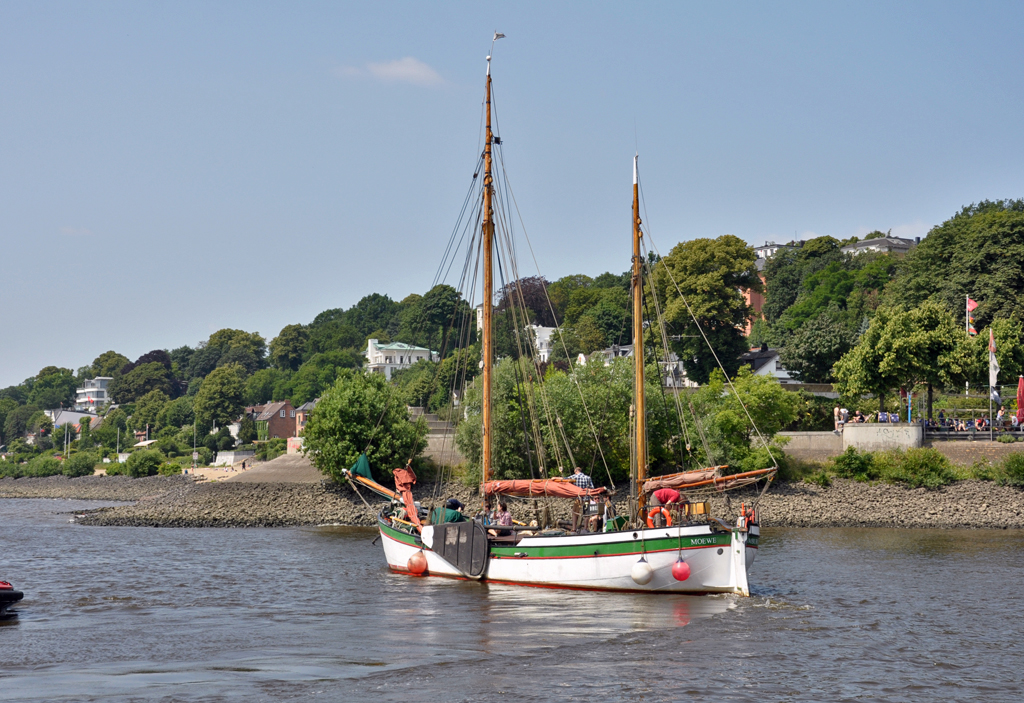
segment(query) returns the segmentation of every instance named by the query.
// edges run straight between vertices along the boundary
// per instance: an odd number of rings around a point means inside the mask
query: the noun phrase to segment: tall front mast
[[[633,309],[633,350],[635,378],[634,382],[635,396],[634,404],[636,475],[636,486],[638,506],[641,510],[644,506],[645,498],[642,488],[646,478],[647,466],[646,421],[644,383],[643,322],[642,307],[643,288],[642,269],[641,242],[642,233],[640,226],[637,163],[638,157],[635,155],[633,167],[633,248],[632,287]]]
[[[490,55],[487,59],[486,92],[486,134],[485,138],[482,243],[484,258],[484,278],[482,326],[483,337],[482,350],[482,383],[483,387],[482,404],[482,481],[486,482],[490,479],[492,462],[492,429],[491,425],[492,391],[493,342],[492,325],[493,283],[493,266],[492,257],[494,230],[492,197],[493,187],[492,164],[491,92]]]

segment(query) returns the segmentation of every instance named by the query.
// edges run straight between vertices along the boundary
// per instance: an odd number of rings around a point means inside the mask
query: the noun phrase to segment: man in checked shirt
[[[594,489],[595,487],[591,477],[583,473],[581,467],[576,467],[574,474],[570,477],[577,487],[583,489]]]

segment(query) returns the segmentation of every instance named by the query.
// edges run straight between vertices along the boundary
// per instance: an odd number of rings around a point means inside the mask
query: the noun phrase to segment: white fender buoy
[[[631,573],[632,580],[639,585],[646,585],[650,583],[653,578],[654,573],[653,569],[643,556],[632,568]]]

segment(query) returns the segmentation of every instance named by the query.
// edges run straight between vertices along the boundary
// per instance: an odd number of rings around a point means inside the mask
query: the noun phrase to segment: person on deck
[[[591,477],[583,473],[582,469],[578,465],[575,469],[574,474],[570,477],[577,487],[583,489],[594,489],[595,487]]]
[[[682,501],[682,496],[679,491],[669,488],[662,488],[652,493],[651,498],[651,503],[652,507],[677,505]],[[658,515],[655,519],[655,527],[662,527],[666,524],[663,515]]]
[[[464,507],[462,503],[454,498],[449,498],[443,508],[435,508],[431,510],[430,519],[431,524],[437,524],[457,522],[461,522],[465,520],[462,511]]]
[[[503,502],[498,502],[498,510],[494,512],[494,524],[504,527],[511,528],[513,524],[513,520],[511,514],[508,510],[507,505]],[[488,529],[488,533],[492,536],[507,536],[512,534],[512,529]]]

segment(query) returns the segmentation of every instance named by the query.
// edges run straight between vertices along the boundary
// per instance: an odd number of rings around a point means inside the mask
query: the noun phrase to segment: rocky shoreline
[[[0,479],[0,498],[51,498],[132,502],[131,504],[85,512],[77,521],[85,525],[175,527],[266,527],[326,525],[373,526],[380,502],[363,490],[370,508],[348,487],[320,483],[270,483],[200,482],[184,476],[142,478],[96,476],[70,479],[64,477]],[[766,527],[868,527],[1024,529],[1024,491],[983,481],[964,481],[936,490],[912,489],[890,484],[868,484],[838,479],[826,488],[804,483],[784,483],[773,486],[761,503],[761,522]],[[456,497],[471,507],[477,505],[473,490],[457,482],[443,485],[428,484],[417,486],[416,499],[429,500],[431,496]],[[726,515],[725,497],[713,496],[711,514]],[[511,501],[513,513],[529,521],[533,512],[521,503]],[[753,494],[736,492],[729,495],[732,502],[750,501]]]

